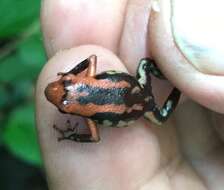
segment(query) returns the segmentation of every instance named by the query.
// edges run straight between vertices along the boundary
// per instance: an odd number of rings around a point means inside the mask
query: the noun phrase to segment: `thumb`
[[[224,87],[223,89],[224,79],[223,64],[221,64],[223,56],[221,52],[223,52],[222,35],[217,35],[220,33],[222,34],[223,28],[220,22],[218,21],[223,20],[224,15],[219,12],[220,9],[211,9],[209,3],[203,1],[203,8],[201,9],[198,4],[192,1],[188,1],[184,2],[180,1],[172,1],[173,3],[171,7],[171,1],[166,1],[164,0],[159,3],[156,10],[152,15],[150,25],[150,43],[153,56],[167,77],[186,95],[201,104],[217,112],[224,113]],[[217,11],[221,14],[207,14],[212,11]],[[202,17],[206,22],[206,26],[202,25]],[[213,18],[206,19],[208,16]],[[159,6],[160,11],[157,10]],[[200,14],[198,11],[200,8]]]

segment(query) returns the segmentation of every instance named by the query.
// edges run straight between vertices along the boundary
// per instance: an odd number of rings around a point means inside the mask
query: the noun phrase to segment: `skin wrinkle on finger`
[[[181,161],[175,160],[179,163],[177,163],[176,164],[174,160],[174,167],[168,165],[167,168],[162,168],[165,170],[160,170],[157,175],[156,175],[151,179],[149,183],[143,186],[140,190],[156,189],[169,190],[180,190],[178,189],[187,190],[207,190],[206,186],[201,179],[188,163],[184,161],[180,162]],[[161,178],[163,182],[161,184]]]
[[[122,30],[123,20],[125,12],[127,0],[115,0],[111,1],[97,0],[91,0],[93,1],[85,0],[80,1],[76,0],[74,1],[66,0],[45,0],[42,5],[41,17],[42,25],[42,29],[44,34],[45,46],[49,57],[53,56],[58,50],[63,49],[71,48],[77,46],[87,44],[93,44],[100,45],[113,51],[113,52],[117,52],[118,47]],[[109,35],[110,39],[107,39]]]
[[[223,87],[224,77],[220,76],[215,76],[203,74],[194,69],[192,65],[188,63],[188,62],[180,52],[173,41],[170,25],[170,6],[169,1],[164,0],[160,1],[161,11],[160,13],[152,12],[151,20],[149,27],[154,29],[151,33],[150,37],[150,41],[153,47],[151,48],[154,59],[161,65],[162,70],[166,75],[183,93],[192,98],[203,105],[221,113],[224,113],[223,103],[224,101],[224,89]]]

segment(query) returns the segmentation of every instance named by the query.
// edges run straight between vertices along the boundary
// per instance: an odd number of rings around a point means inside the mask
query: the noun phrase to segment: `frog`
[[[63,130],[54,124],[53,126],[61,135],[57,140],[71,140],[77,142],[99,142],[100,140],[98,125],[113,127],[124,127],[129,126],[142,116],[146,119],[158,125],[160,125],[167,120],[175,109],[182,93],[175,87],[172,90],[165,101],[162,107],[157,104],[152,91],[151,79],[151,75],[163,80],[166,79],[162,73],[158,68],[154,60],[150,58],[142,58],[139,62],[137,69],[137,73],[135,77],[125,72],[113,70],[106,71],[96,74],[97,60],[97,55],[91,55],[79,63],[73,68],[67,72],[61,72],[57,73],[59,79],[48,84],[44,92],[47,100],[57,107],[58,110],[63,114],[69,114],[83,117],[89,130],[89,133],[78,133],[76,129],[77,127],[77,123],[72,127],[71,121],[67,121],[66,129]]]

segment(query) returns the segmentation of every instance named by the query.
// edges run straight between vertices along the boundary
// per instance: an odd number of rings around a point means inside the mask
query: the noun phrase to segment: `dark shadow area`
[[[7,151],[4,147],[0,146],[0,189],[3,190],[48,190],[47,185],[47,184],[44,173],[40,168],[36,167],[33,166],[16,158]]]

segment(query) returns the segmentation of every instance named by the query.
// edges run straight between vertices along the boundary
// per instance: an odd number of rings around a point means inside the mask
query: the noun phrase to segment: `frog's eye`
[[[71,84],[72,80],[71,79],[67,80],[68,79],[62,81],[62,82],[64,86],[69,86]]]

